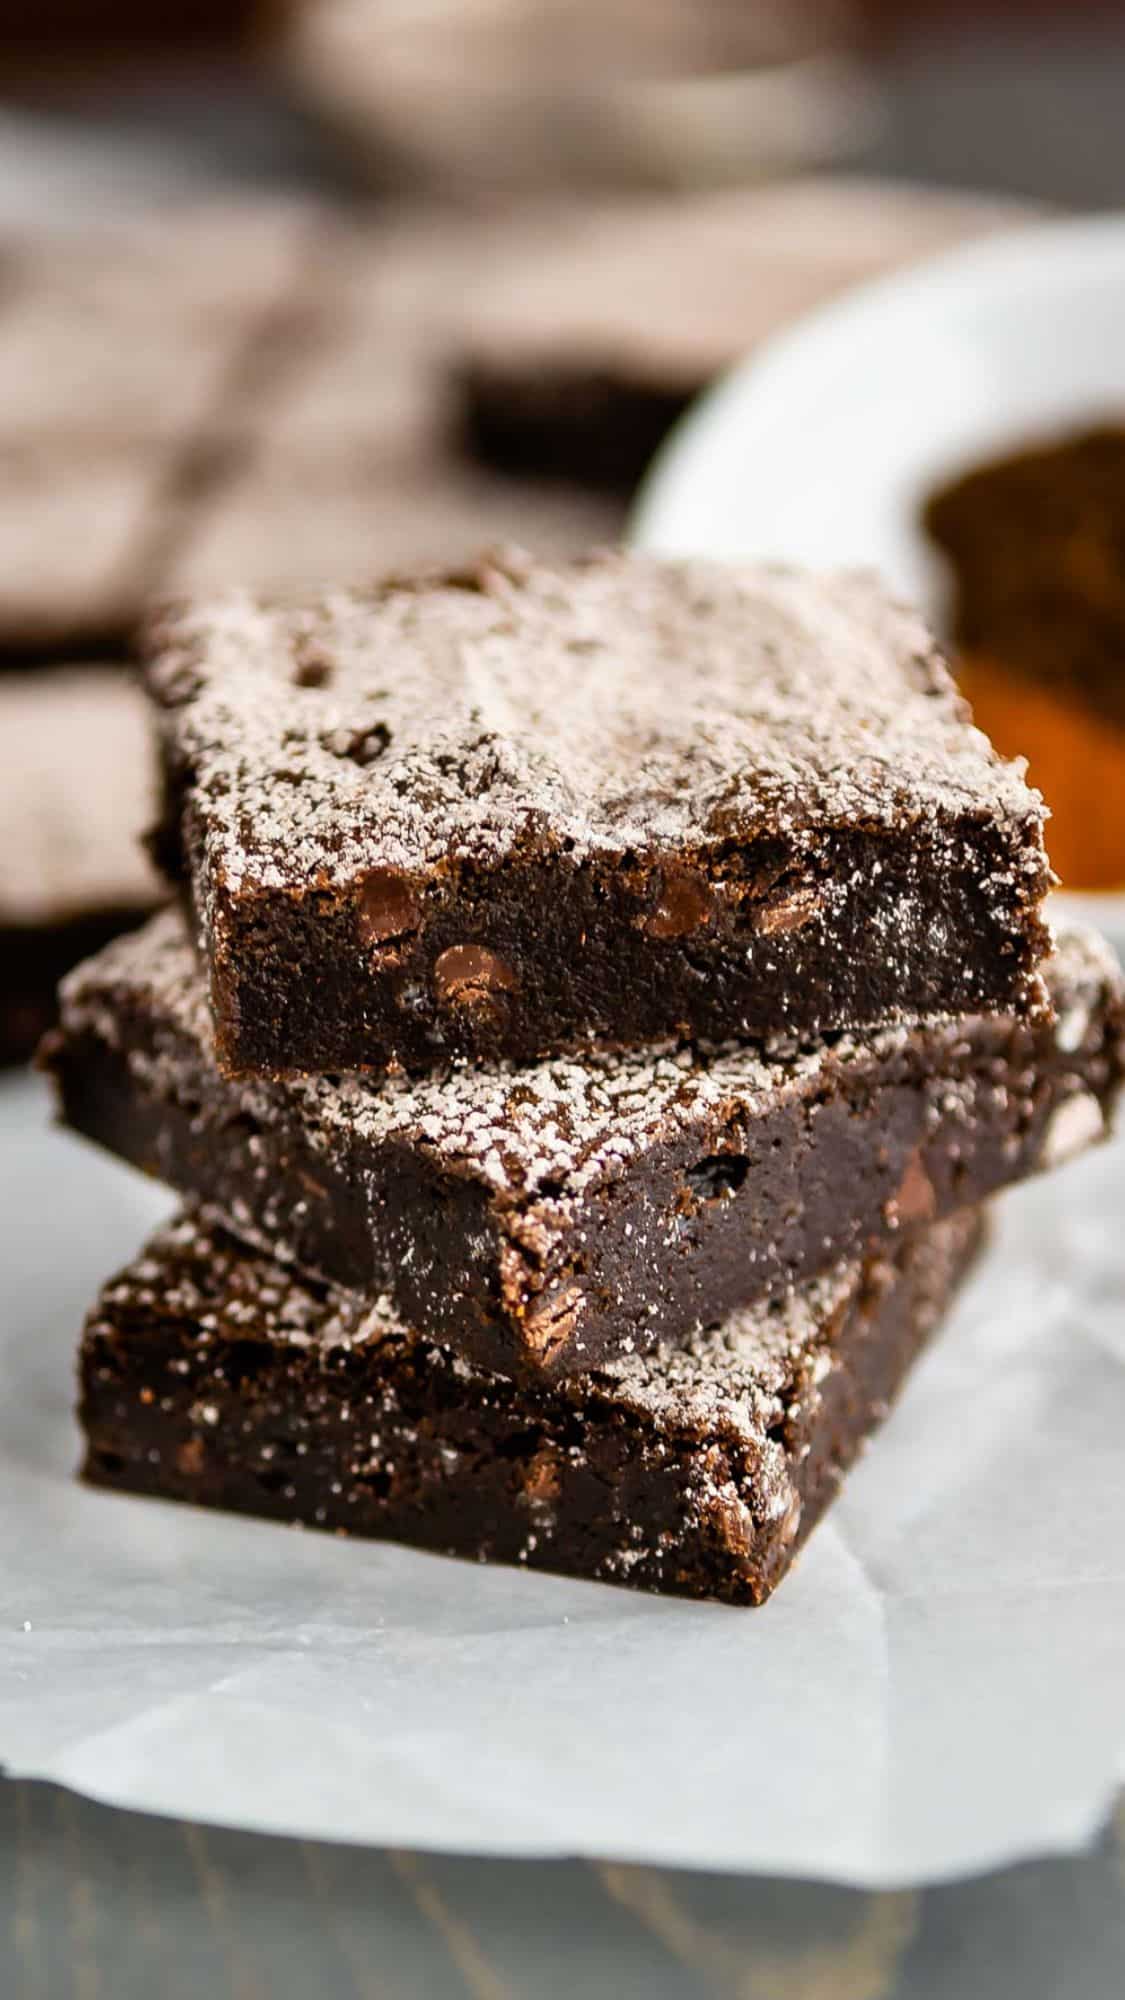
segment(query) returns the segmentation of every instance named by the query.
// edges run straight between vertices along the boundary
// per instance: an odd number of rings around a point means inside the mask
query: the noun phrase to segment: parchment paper
[[[1006,1201],[988,1262],[797,1570],[760,1613],[676,1603],[84,1491],[73,1482],[72,1350],[98,1281],[133,1254],[167,1199],[48,1125],[44,1092],[23,1080],[0,1087],[5,1293],[0,1330],[0,1760],[11,1774],[55,1780],[120,1805],[305,1836],[519,1855],[583,1854],[894,1884],[919,1883],[1083,1842],[1110,1804],[1122,1772],[1125,1726],[1125,1154],[1119,1144]]]

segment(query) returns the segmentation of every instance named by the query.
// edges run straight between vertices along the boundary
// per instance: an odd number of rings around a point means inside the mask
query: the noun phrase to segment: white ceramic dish
[[[679,428],[648,478],[634,517],[633,541],[658,553],[775,557],[822,567],[858,563],[876,566],[892,584],[941,619],[947,580],[918,528],[919,504],[936,483],[996,450],[1111,414],[1125,415],[1125,216],[1022,227],[866,286],[803,320],[715,388]],[[1125,950],[1125,894],[1068,896],[1066,905],[1095,921]]]

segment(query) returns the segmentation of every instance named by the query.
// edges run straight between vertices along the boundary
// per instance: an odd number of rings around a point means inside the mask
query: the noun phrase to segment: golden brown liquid
[[[962,682],[981,726],[1005,755],[1023,755],[1054,816],[1047,829],[1047,851],[1065,886],[1081,889],[1125,888],[1125,421],[1113,416],[1077,432],[1031,439],[1023,448],[962,473],[930,496],[923,510],[923,526],[952,569],[955,586],[953,637],[963,646]]]
[[[975,719],[1003,755],[1027,757],[1031,782],[1041,790],[1053,814],[1045,835],[1052,865],[1066,888],[1097,890],[1125,888],[1125,730],[1099,716],[1075,698],[1053,692],[977,653],[962,657],[957,668],[959,682],[972,705]]]

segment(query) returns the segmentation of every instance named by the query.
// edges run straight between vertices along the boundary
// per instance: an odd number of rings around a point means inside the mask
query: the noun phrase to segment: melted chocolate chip
[[[709,883],[700,875],[689,869],[670,869],[661,870],[656,903],[642,920],[641,927],[647,935],[660,939],[671,939],[688,935],[710,921],[714,911],[714,897]]]
[[[478,999],[490,999],[515,990],[518,984],[514,972],[499,955],[480,945],[467,944],[450,947],[440,955],[434,966],[434,983],[440,1000],[455,1005],[471,1005]]]
[[[416,932],[421,922],[421,907],[417,893],[408,879],[392,869],[376,869],[369,872],[360,885],[357,909],[357,925],[360,937],[365,944],[382,946]]]
[[[755,927],[767,936],[788,934],[801,928],[812,920],[820,909],[822,900],[816,889],[809,886],[789,890],[759,908],[755,914]]]
[[[541,1362],[546,1361],[554,1349],[564,1342],[569,1342],[586,1306],[585,1294],[579,1287],[571,1285],[556,1295],[540,1300],[524,1320],[524,1334],[527,1344]]]
[[[910,1156],[899,1188],[892,1202],[898,1226],[905,1226],[931,1220],[937,1211],[937,1198],[933,1184],[922,1163],[919,1153],[915,1151]]]

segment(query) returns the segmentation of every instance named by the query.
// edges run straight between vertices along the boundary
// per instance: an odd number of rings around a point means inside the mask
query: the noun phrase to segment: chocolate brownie
[[[153,533],[159,533],[169,492],[171,459],[163,446],[119,446],[110,442],[85,450],[74,441],[8,443],[0,437],[0,652],[20,668],[32,659],[63,660],[88,654],[120,658],[144,602]]]
[[[1125,1072],[1125,982],[1105,947],[1089,932],[1067,935],[1045,972],[1056,1021],[1009,1016],[962,1018],[834,1038],[805,1053],[764,1057],[750,1045],[707,1054],[683,1048],[486,1071],[461,1068],[428,1079],[224,1081],[215,1066],[203,987],[180,916],[170,911],[74,973],[63,988],[61,1029],[47,1050],[70,1125],[205,1204],[243,1240],[356,1291],[385,1290],[410,1324],[498,1372],[568,1374],[620,1353],[688,1341],[697,1329],[865,1247],[980,1200],[1102,1135]]]
[[[153,632],[146,677],[160,720],[167,802],[163,858],[186,873],[208,972],[220,1063],[230,1074],[431,1068],[450,1057],[534,1059],[571,1048],[639,1046],[664,1036],[808,1035],[933,1012],[989,1011],[1034,1000],[1045,935],[1038,908],[1049,881],[1039,799],[975,728],[922,622],[862,574],[822,577],[778,567],[677,563],[608,552],[566,566],[498,555],[459,575],[401,582],[281,608],[238,594],[169,611]]]
[[[154,772],[144,699],[126,670],[89,665],[3,677],[0,681],[0,741],[3,745],[5,781],[0,797],[0,955],[5,971],[0,1013],[0,1063],[25,1061],[55,1015],[57,982],[70,967],[123,930],[140,923],[160,902],[163,889],[140,843],[153,811]]]
[[[316,233],[308,203],[261,201],[191,203],[154,217],[110,224],[71,236],[13,234],[3,240],[5,282],[0,288],[0,652],[22,662],[27,654],[66,659],[93,651],[121,655],[179,531],[180,510],[203,503],[204,471],[233,447],[244,408],[270,377],[274,346],[294,337],[301,315],[303,272]]]
[[[522,475],[566,477],[597,487],[631,492],[674,422],[704,388],[790,322],[860,281],[1033,214],[1020,204],[845,180],[808,180],[650,201],[591,203],[558,220],[533,252],[526,243],[499,244],[469,291],[452,374],[466,447],[490,463]]]
[[[524,223],[506,209],[481,216],[391,208],[380,212],[377,227],[336,225],[318,247],[318,315],[305,340],[288,356],[283,386],[247,425],[248,448],[203,505],[192,508],[159,583],[165,597],[241,588],[288,597],[325,586],[366,584],[389,569],[466,562],[486,543],[525,540],[547,557],[569,557],[623,534],[626,510],[617,497],[507,476],[471,462],[456,449],[447,373],[463,298],[471,277],[514,237],[530,240]]]
[[[87,1323],[81,1358],[86,1478],[97,1484],[413,1543],[432,1549],[738,1603],[761,1603],[777,1585],[943,1313],[978,1243],[980,1222],[972,1210],[906,1245],[896,1258],[845,1264],[791,1296],[700,1334],[690,1349],[627,1357],[563,1384],[525,1389],[475,1367],[408,1329],[386,1301],[324,1291],[186,1215],[156,1235],[134,1264],[106,1286]]]
[[[124,654],[150,598],[235,584],[285,593],[370,578],[397,564],[459,561],[486,540],[528,536],[547,552],[568,555],[623,532],[623,506],[609,497],[517,481],[468,462],[453,445],[447,360],[470,273],[520,226],[505,212],[471,216],[389,208],[372,221],[346,221],[298,200],[223,200],[186,203],[80,232],[0,232],[0,664]]]
[[[118,64],[134,74],[139,58],[150,64],[169,57],[231,55],[280,25],[288,10],[283,0],[163,0],[155,9],[148,0],[101,0],[92,8],[89,0],[37,0],[33,6],[17,2],[3,7],[3,38],[0,47],[0,75],[7,84],[32,82],[40,92],[47,80],[54,90],[62,81],[87,87],[100,69]]]

